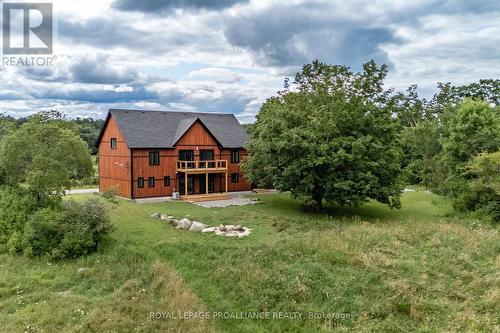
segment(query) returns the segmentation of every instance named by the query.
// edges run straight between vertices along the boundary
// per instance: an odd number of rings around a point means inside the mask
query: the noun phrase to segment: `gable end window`
[[[230,162],[233,163],[239,163],[240,161],[240,159],[239,150],[232,150],[231,153],[230,158]]]
[[[231,182],[234,183],[238,183],[239,181],[239,174],[237,173],[232,173],[231,176]]]
[[[164,186],[166,187],[170,186],[170,178],[169,176],[165,176],[164,179]]]
[[[110,143],[111,149],[117,149],[117,139],[115,138],[111,138]]]
[[[159,151],[150,151],[149,154],[149,164],[152,165],[159,165],[160,163],[160,155]]]
[[[153,177],[149,177],[148,180],[148,187],[154,187],[155,185],[155,178]]]
[[[138,186],[138,188],[143,188],[144,186],[144,178],[140,177],[139,177],[137,182]]]

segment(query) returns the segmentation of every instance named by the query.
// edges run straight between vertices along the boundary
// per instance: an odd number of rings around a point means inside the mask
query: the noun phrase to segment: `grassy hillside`
[[[218,209],[207,209],[184,203],[137,204],[126,201],[108,204],[116,229],[111,240],[95,254],[75,261],[57,262],[0,254],[0,331],[5,332],[93,332],[144,332],[165,331],[188,332],[320,332],[481,331],[488,332],[499,330],[500,276],[500,239],[497,229],[448,217],[452,210],[446,199],[429,193],[412,192],[403,194],[403,210],[390,210],[377,203],[370,203],[358,209],[330,209],[329,214],[304,213],[287,194],[259,195],[264,204]],[[148,215],[159,211],[180,217],[187,216],[209,224],[241,224],[254,229],[249,238],[229,239],[210,234],[201,234],[178,230]],[[268,312],[299,312],[303,318],[263,319],[235,319],[213,318],[213,313]],[[169,318],[151,319],[150,312],[171,312],[177,315],[186,312],[211,312],[210,319]],[[331,317],[309,319],[309,313]],[[91,270],[76,273],[82,266]],[[86,196],[73,196],[80,200]]]

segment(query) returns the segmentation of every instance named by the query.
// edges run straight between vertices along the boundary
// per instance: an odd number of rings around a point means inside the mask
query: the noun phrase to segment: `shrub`
[[[102,195],[105,199],[109,200],[113,200],[116,196],[118,192],[117,187],[115,186],[111,186],[113,187],[109,187],[103,191]]]
[[[60,211],[49,208],[47,208],[36,211],[27,222],[24,229],[24,234],[22,240],[22,245],[18,247],[16,253],[21,247],[25,255],[34,256],[52,255],[52,251],[57,248],[64,233],[61,226],[62,215]]]
[[[22,239],[23,241],[22,234],[16,230],[14,231],[13,231],[9,238],[7,242],[7,247],[8,251],[12,253],[21,252],[23,248]]]
[[[455,203],[455,208],[461,211],[478,211],[483,212],[491,216],[494,222],[500,222],[500,151],[493,153],[482,153],[473,158],[467,165],[464,172],[464,175],[471,178],[468,182],[467,187],[458,197]]]
[[[22,230],[16,230],[10,234],[7,246],[11,252],[21,252],[29,256],[48,256],[54,259],[73,258],[88,254],[96,250],[104,237],[112,231],[112,226],[104,206],[98,199],[91,199],[81,203],[71,200],[66,201],[54,207],[39,209],[27,218]]]
[[[90,199],[82,203],[70,200],[63,203],[63,220],[62,225],[64,230],[64,234],[56,253],[56,257],[67,258],[76,257],[90,253],[96,250],[98,246],[102,241],[104,237],[108,235],[113,229],[109,217],[103,204],[97,199]]]
[[[26,222],[29,218],[39,207],[37,199],[29,192],[21,188],[9,187],[0,189],[0,243],[4,244],[9,242],[9,247],[13,246],[18,243],[19,236],[23,231]],[[14,240],[10,240],[12,236]]]

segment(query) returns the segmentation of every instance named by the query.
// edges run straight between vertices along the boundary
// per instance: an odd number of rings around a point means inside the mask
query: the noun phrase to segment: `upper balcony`
[[[209,160],[207,161],[177,161],[177,165],[176,170],[177,172],[194,173],[205,173],[224,172],[228,172],[227,165],[227,160]]]

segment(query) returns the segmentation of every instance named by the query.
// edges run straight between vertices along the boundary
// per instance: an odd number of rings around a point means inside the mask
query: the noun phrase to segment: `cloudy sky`
[[[94,1],[54,0],[53,5],[57,31],[54,48],[57,59],[52,67],[24,67],[0,66],[0,113],[22,116],[44,109],[58,109],[72,116],[103,117],[109,107],[236,113],[241,122],[251,122],[263,101],[282,87],[284,76],[293,76],[301,65],[316,59],[333,64],[345,64],[357,71],[362,63],[372,59],[391,66],[387,86],[402,90],[412,83],[417,83],[423,96],[432,95],[438,81],[450,81],[456,84],[469,83],[480,78],[500,78],[500,4],[499,0],[469,1],[452,0],[446,1],[426,0],[418,1],[396,0],[313,1],[229,0],[104,0]]]

